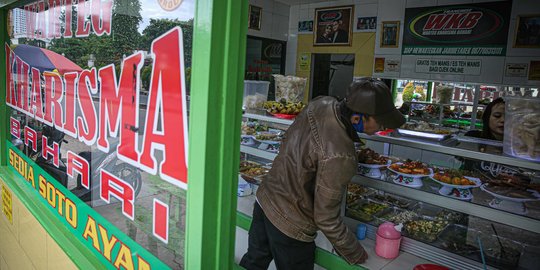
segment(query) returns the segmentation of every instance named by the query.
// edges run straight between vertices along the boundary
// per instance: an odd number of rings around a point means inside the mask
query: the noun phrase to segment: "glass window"
[[[184,268],[184,254],[186,195],[185,189],[187,154],[187,101],[189,93],[195,0],[108,0],[70,1],[51,0],[35,2],[10,11],[10,44],[6,44],[8,81],[6,102],[11,108],[10,128],[12,136],[9,154],[10,165],[24,177],[35,190],[35,195],[50,208],[51,214],[71,230],[76,238],[86,244],[104,264],[118,268],[143,269],[146,264],[155,269]]]

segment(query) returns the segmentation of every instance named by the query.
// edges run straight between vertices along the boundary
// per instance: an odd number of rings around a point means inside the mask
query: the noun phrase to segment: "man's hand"
[[[357,264],[361,264],[365,262],[368,258],[367,252],[364,250],[363,249],[363,253],[361,257],[356,263]]]

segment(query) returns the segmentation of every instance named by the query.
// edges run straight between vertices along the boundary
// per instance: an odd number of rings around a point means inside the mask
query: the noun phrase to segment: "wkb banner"
[[[506,52],[507,40],[512,2],[508,1],[460,5],[413,8],[405,9],[405,23],[402,55],[464,55],[487,56],[504,56]]]

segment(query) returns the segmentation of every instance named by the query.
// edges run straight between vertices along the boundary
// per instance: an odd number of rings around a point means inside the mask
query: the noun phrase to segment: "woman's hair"
[[[495,139],[491,132],[489,125],[489,123],[493,108],[496,104],[504,104],[505,102],[503,98],[499,97],[487,105],[482,116],[483,127],[482,132],[482,137],[486,139],[488,139],[495,140]]]

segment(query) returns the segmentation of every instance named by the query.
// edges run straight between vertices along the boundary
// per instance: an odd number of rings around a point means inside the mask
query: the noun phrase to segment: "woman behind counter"
[[[497,98],[488,104],[482,116],[483,126],[483,130],[473,130],[469,131],[464,135],[467,136],[474,137],[493,140],[502,141],[504,136],[504,129],[505,107],[505,101],[501,98]]]

